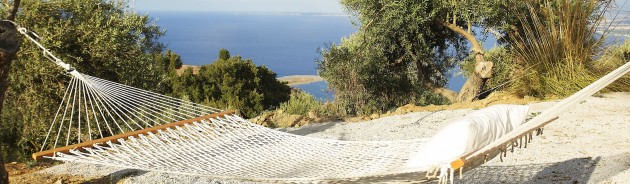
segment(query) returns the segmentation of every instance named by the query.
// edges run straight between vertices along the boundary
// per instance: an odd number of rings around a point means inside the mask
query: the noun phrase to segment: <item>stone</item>
[[[358,122],[363,120],[363,117],[348,117],[343,119],[345,120],[343,121],[350,122]]]
[[[276,123],[277,126],[282,128],[291,127],[295,126],[299,121],[303,119],[303,116],[301,115],[285,115],[275,119]]]
[[[376,119],[380,118],[380,115],[375,113],[375,114],[370,115],[371,120],[372,119]]]
[[[371,120],[372,119],[368,116],[364,116],[363,115],[362,120],[367,121]]]
[[[301,127],[309,125],[311,121],[310,122],[307,118],[303,118],[295,125],[293,126],[296,127]]]
[[[318,117],[316,113],[315,112],[311,110],[311,111],[308,112],[308,118],[312,119],[316,119]]]

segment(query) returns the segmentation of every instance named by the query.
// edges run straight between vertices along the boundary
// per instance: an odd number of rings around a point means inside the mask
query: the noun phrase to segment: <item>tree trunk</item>
[[[472,46],[471,50],[475,56],[475,71],[473,75],[469,76],[467,80],[462,88],[459,93],[456,100],[458,102],[469,102],[475,99],[477,95],[481,92],[485,84],[485,80],[491,77],[492,71],[493,63],[485,60],[484,55],[484,51],[481,45],[471,32],[468,32],[456,25],[447,22],[443,22],[444,26],[457,33],[461,35],[470,42]]]
[[[425,75],[424,75],[426,71],[423,70],[427,69],[421,65],[421,62],[417,61],[416,63],[418,79],[417,80],[421,83],[423,87],[430,89],[434,93],[438,94],[452,102],[455,102],[457,98],[457,93],[453,91],[446,88],[434,86],[429,80],[425,80]]]
[[[8,77],[12,62],[16,55],[19,49],[20,44],[20,40],[15,26],[13,23],[6,21],[0,21],[0,114],[2,114],[3,104],[6,91],[8,87]],[[0,184],[9,182],[8,178],[8,174],[5,169],[3,159],[0,155]]]

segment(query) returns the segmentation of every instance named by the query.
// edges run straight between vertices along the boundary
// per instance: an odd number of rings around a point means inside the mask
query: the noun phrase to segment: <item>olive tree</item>
[[[331,45],[321,51],[323,58],[319,63],[320,75],[326,79],[337,95],[337,100],[341,103],[347,102],[355,104],[349,107],[373,104],[378,106],[375,110],[382,110],[406,103],[439,103],[444,101],[436,97],[436,93],[453,101],[468,101],[473,99],[483,87],[485,78],[490,78],[492,71],[492,63],[484,59],[482,46],[476,37],[485,31],[475,32],[473,27],[502,29],[506,23],[503,7],[509,5],[500,1],[467,0],[463,1],[403,0],[397,1],[352,0],[341,0],[342,5],[356,19],[355,23],[359,26],[358,32],[336,44]],[[448,77],[448,72],[456,63],[474,53],[477,71],[475,75],[471,75],[459,94],[444,88]]]
[[[17,31],[15,25],[8,21],[14,21],[20,4],[20,0],[16,0],[9,4],[6,0],[7,4],[2,4],[0,8],[0,12],[10,12],[6,15],[6,21],[0,21],[0,115],[2,114],[3,104],[4,106],[5,93],[9,84],[8,83],[7,78],[9,74],[12,63],[19,49],[20,45],[20,40],[17,35]],[[4,143],[0,143],[0,183],[9,183],[8,174],[5,169],[4,164],[4,152],[5,148]],[[4,124],[1,120],[0,122],[0,127]],[[7,11],[5,11],[5,7],[9,7]],[[3,13],[0,19],[5,17]]]
[[[167,74],[163,63],[153,61],[153,56],[163,51],[163,46],[157,39],[164,33],[145,15],[140,15],[130,8],[128,1],[84,0],[52,0],[48,1],[26,0],[21,3],[15,22],[41,36],[40,41],[59,57],[83,73],[132,86],[151,90],[164,89],[158,86],[166,85]],[[39,149],[49,127],[49,123],[62,97],[69,78],[62,69],[48,61],[34,44],[23,43],[15,61],[10,68],[5,104],[2,110],[0,129],[0,141],[3,148],[13,150],[5,153],[12,159],[23,159],[30,153]]]

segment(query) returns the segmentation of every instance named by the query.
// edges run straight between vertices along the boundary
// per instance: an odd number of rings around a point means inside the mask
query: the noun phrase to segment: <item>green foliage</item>
[[[154,58],[153,59],[155,62],[162,63],[164,68],[173,69],[179,69],[182,67],[183,63],[180,56],[176,53],[172,51],[168,48],[164,53],[160,53],[154,54]]]
[[[613,70],[630,61],[630,40],[626,40],[623,44],[619,45],[612,46],[607,48],[606,49],[602,57],[595,61],[594,62],[593,67],[596,73],[603,75],[608,73]],[[630,91],[630,74],[625,75],[612,84],[608,86],[605,90],[612,91]]]
[[[343,39],[341,45],[331,45],[328,49],[322,51],[323,60],[319,61],[320,69],[320,76],[326,79],[330,87],[335,91],[336,97],[335,102],[344,111],[339,115],[365,115],[385,111],[395,107],[410,103],[431,104],[444,104],[449,102],[439,98],[428,98],[436,96],[425,90],[417,80],[413,66],[416,65],[391,64],[377,51],[370,52],[366,51],[359,55],[357,48],[361,47],[360,42],[361,37],[356,35],[347,39]],[[369,47],[364,49],[374,49]]]
[[[447,71],[453,67],[456,61],[465,58],[469,53],[464,36],[448,29],[444,24],[448,22],[462,27],[481,26],[491,27],[506,22],[502,20],[506,17],[504,5],[501,1],[446,1],[412,0],[390,1],[350,0],[342,0],[341,3],[351,15],[356,17],[357,23],[360,27],[358,32],[348,38],[343,39],[340,44],[332,44],[321,50],[322,60],[318,61],[320,75],[328,81],[331,88],[336,92],[336,103],[340,103],[347,114],[366,114],[385,111],[394,107],[410,103],[432,103],[441,104],[445,101],[433,98],[432,91],[445,85],[448,75]]]
[[[527,95],[542,97],[553,95],[558,96],[567,96],[581,89],[599,77],[594,66],[593,58],[598,55],[606,32],[602,35],[597,32],[600,28],[600,23],[603,19],[603,14],[611,1],[591,0],[583,1],[561,0],[556,1],[547,0],[535,3],[531,2],[527,3],[528,11],[519,11],[521,28],[517,31],[511,41],[517,64],[516,76],[524,76],[513,85],[514,90],[521,95]]]
[[[510,24],[511,25],[515,16],[509,12],[507,7],[512,7],[522,2],[499,0],[442,0],[438,1],[432,1],[435,9],[436,17],[443,21],[458,24],[459,26],[472,31],[473,26],[480,28],[497,28],[497,31],[506,30]]]
[[[264,110],[275,108],[282,102],[289,101],[290,87],[276,79],[276,74],[264,66],[256,66],[251,59],[243,60],[240,56],[237,56],[226,59],[220,59],[208,65],[202,65],[197,75],[193,74],[192,68],[186,69],[182,75],[173,83],[173,96],[204,104],[215,107],[226,109],[237,109],[240,114],[247,118],[256,116]],[[223,51],[219,53],[227,53],[227,50]]]
[[[223,48],[221,50],[220,48],[219,55],[219,60],[227,60],[231,57],[229,51]]]
[[[164,48],[157,40],[163,33],[153,24],[148,16],[138,15],[128,7],[127,1],[83,0],[56,0],[46,1],[24,0],[21,4],[21,9],[16,21],[20,25],[36,32],[44,38],[40,41],[59,57],[80,71],[97,77],[141,88],[157,90],[163,89],[168,75],[162,64],[151,60],[154,55],[160,53]],[[11,83],[7,91],[0,126],[0,143],[7,152],[3,154],[10,160],[23,159],[32,152],[38,151],[60,102],[69,78],[65,75],[64,71],[43,57],[40,50],[33,44],[25,40],[22,44],[17,60],[13,63],[9,79]]]
[[[313,96],[309,94],[299,90],[292,90],[289,100],[280,104],[279,109],[284,111],[284,112],[289,114],[306,115],[311,111],[315,112],[320,114],[326,110],[323,103],[319,101]]]
[[[168,95],[172,95],[174,92],[174,90],[180,88],[179,83],[176,82],[178,76],[177,75],[176,69],[180,69],[182,67],[183,63],[180,56],[176,53],[168,49],[162,53],[153,53],[153,61],[157,63],[161,63],[162,70],[167,73],[163,76],[162,82],[158,87],[158,91],[164,94]]]

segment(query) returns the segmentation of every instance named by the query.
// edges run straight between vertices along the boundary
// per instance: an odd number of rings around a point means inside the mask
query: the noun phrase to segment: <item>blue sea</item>
[[[232,56],[238,55],[246,59],[252,59],[255,64],[266,66],[278,74],[278,77],[293,75],[317,75],[315,60],[321,56],[316,51],[329,43],[339,43],[342,38],[348,36],[356,31],[356,27],[352,25],[351,18],[345,15],[306,14],[296,13],[275,13],[271,14],[257,13],[194,12],[147,12],[151,17],[157,19],[156,22],[161,28],[166,30],[166,35],[161,38],[168,48],[181,55],[184,64],[191,65],[209,64],[218,58],[218,51],[222,48],[229,50]],[[325,81],[294,86],[310,93],[322,100],[333,100],[333,94],[326,91],[327,85]],[[463,77],[455,75],[449,81],[448,88],[458,92],[465,81]],[[456,74],[458,70],[450,73]]]

